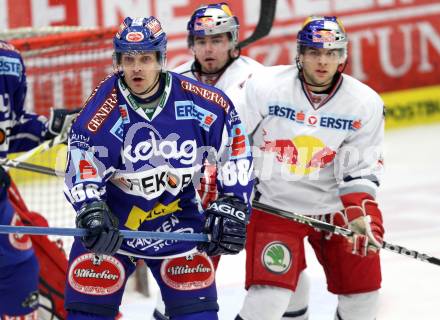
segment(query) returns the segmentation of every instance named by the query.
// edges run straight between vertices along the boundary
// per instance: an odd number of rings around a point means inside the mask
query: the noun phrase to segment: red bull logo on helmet
[[[312,40],[313,42],[322,43],[331,43],[336,41],[336,38],[335,31],[331,30],[317,30],[313,32],[312,36]]]
[[[200,17],[196,22],[194,28],[194,30],[198,31],[207,29],[215,27],[215,20],[211,17]]]

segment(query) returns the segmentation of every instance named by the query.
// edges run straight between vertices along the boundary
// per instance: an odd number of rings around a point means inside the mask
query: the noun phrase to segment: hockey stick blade
[[[238,48],[242,48],[268,35],[272,27],[275,16],[276,8],[276,4],[277,0],[261,0],[260,11],[259,19],[256,27],[254,31],[250,37],[242,41],[238,44]]]
[[[6,234],[15,233],[19,234],[40,235],[72,236],[78,237],[87,235],[87,230],[79,228],[62,228],[46,227],[24,226],[20,226],[0,225],[0,234]],[[139,238],[161,240],[171,240],[195,242],[209,242],[209,237],[205,234],[180,233],[164,232],[140,231],[120,230],[123,237],[128,239]]]
[[[273,215],[281,217],[300,223],[305,224],[317,229],[348,237],[354,235],[353,231],[349,229],[337,226],[315,219],[311,217],[298,214],[288,211],[282,209],[278,209],[268,205],[253,201],[252,205],[254,209],[258,209]],[[384,241],[382,245],[382,248],[395,253],[440,266],[440,259],[426,254],[397,245],[388,243]]]

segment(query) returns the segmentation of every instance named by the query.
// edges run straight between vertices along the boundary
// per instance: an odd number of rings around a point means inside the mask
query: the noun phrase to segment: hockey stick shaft
[[[20,226],[0,225],[0,234],[8,234],[13,233],[35,235],[45,235],[68,236],[73,236],[78,237],[87,235],[87,230],[79,228],[60,228],[46,227],[24,226]],[[138,238],[161,240],[172,240],[196,242],[208,242],[209,240],[208,235],[204,234],[178,233],[145,231],[140,231],[120,230],[121,234],[127,239]]]
[[[38,154],[47,151],[53,147],[63,142],[65,139],[58,135],[54,138],[46,141],[34,148],[22,154],[14,159],[10,159],[6,158],[0,159],[0,165],[6,167],[5,171],[9,171],[12,168],[24,170],[48,175],[57,176],[65,174],[55,170],[50,168],[29,163],[25,162],[25,161]]]
[[[281,217],[300,223],[305,224],[317,229],[348,237],[352,236],[355,234],[352,230],[333,225],[311,217],[293,213],[293,212],[275,208],[268,205],[253,201],[252,205],[254,209],[258,209],[273,215]],[[440,259],[417,251],[408,249],[404,247],[383,241],[382,248],[395,253],[399,254],[422,261],[434,264],[440,266]]]
[[[24,170],[53,176],[64,176],[64,172],[57,171],[51,168],[34,164],[25,162],[18,161],[17,159],[12,159],[2,158],[4,159],[0,159],[0,165],[10,168],[12,168]]]
[[[251,36],[246,39],[242,41],[238,44],[238,48],[242,48],[264,37],[269,34],[272,27],[273,23],[275,17],[276,5],[277,0],[261,0],[259,20],[255,29]]]

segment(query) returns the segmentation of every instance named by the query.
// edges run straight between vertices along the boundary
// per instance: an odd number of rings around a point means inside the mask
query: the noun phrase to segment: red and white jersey
[[[264,66],[257,61],[245,56],[240,56],[231,63],[216,81],[209,83],[207,81],[203,81],[195,71],[193,65],[195,60],[191,60],[177,67],[172,71],[203,82],[212,85],[221,90],[231,99],[239,115],[242,122],[247,126],[247,120],[244,118],[245,114],[241,110],[246,107],[243,104],[246,81],[257,71]]]
[[[327,95],[314,95],[308,92],[299,77],[296,66],[277,66],[264,68],[263,72],[256,72],[247,83],[245,97],[246,115],[248,132],[252,132],[255,173],[258,179],[255,196],[261,203],[307,215],[331,213],[343,208],[339,195],[354,192],[366,192],[375,196],[382,170],[382,153],[384,122],[384,105],[379,95],[368,86],[347,75],[342,75],[333,90]]]

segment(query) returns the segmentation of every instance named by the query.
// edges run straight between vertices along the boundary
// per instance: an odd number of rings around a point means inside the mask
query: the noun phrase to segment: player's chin
[[[331,78],[327,77],[315,77],[314,85],[315,84],[317,86],[324,86],[330,83],[331,82]]]
[[[137,93],[139,92],[143,92],[147,87],[146,82],[142,80],[142,81],[137,80],[135,81],[131,81],[130,86],[133,91]]]
[[[216,63],[212,63],[212,62],[210,63],[206,63],[205,66],[206,72],[211,73],[215,73],[219,71],[220,69],[220,68]]]

